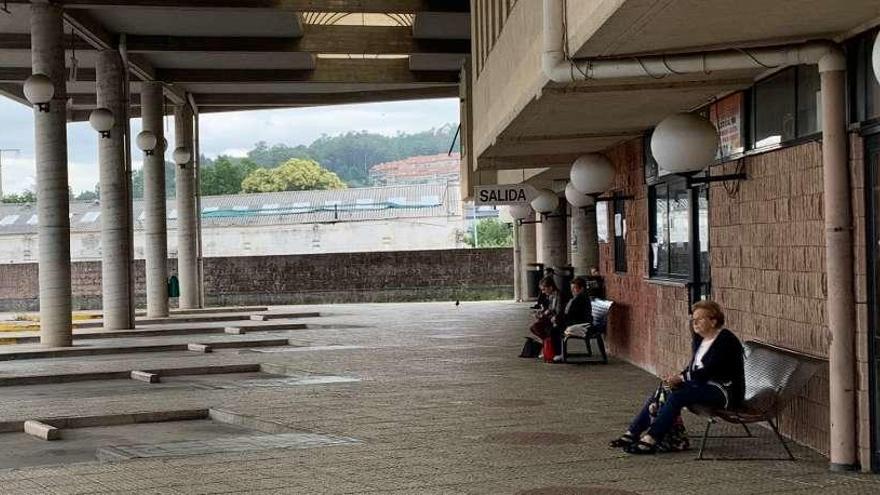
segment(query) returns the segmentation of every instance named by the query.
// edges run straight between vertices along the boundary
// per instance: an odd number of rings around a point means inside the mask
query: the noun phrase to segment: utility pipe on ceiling
[[[818,64],[821,76],[823,179],[826,254],[825,265],[827,284],[827,321],[831,336],[829,351],[830,405],[830,469],[835,470],[850,470],[858,467],[858,444],[856,388],[855,315],[851,196],[847,150],[845,110],[845,81],[846,61],[841,49],[834,43],[822,41],[794,45],[641,57],[631,57],[623,59],[573,60],[566,57],[564,23],[564,0],[543,0],[544,19],[542,64],[544,73],[550,80],[561,83],[585,80],[648,77],[658,78],[678,74],[708,74],[714,71],[763,68],[769,69],[799,64]]]

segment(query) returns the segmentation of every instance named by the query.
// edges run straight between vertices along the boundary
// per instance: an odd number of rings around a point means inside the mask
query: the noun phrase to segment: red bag
[[[543,358],[544,362],[552,363],[555,355],[555,350],[553,344],[553,338],[545,338],[543,341]]]

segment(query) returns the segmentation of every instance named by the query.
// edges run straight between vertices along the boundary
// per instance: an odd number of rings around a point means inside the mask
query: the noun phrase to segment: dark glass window
[[[614,263],[616,272],[627,272],[626,249],[626,243],[625,241],[627,229],[625,211],[625,204],[624,199],[617,198],[613,200],[614,226]]]
[[[690,274],[689,242],[692,225],[689,212],[690,194],[684,178],[674,178],[649,188],[650,213],[649,224],[650,246],[649,260],[650,264],[649,272],[652,277],[678,279],[688,279]],[[698,212],[700,251],[700,260],[703,280],[708,280],[708,202],[707,189],[701,186],[699,198]]]
[[[817,65],[804,65],[789,68],[755,84],[751,96],[752,120],[752,148],[760,148],[779,144],[820,132],[820,110],[819,97],[820,83]]]

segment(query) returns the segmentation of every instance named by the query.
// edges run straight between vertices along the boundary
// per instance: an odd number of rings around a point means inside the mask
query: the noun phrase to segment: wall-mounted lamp
[[[595,205],[596,202],[594,197],[577,190],[572,183],[568,183],[565,188],[565,196],[570,205],[575,208],[584,208]]]
[[[174,150],[172,157],[175,163],[181,168],[185,168],[186,164],[190,162],[191,156],[191,152],[187,148],[183,147],[179,147]]]
[[[114,117],[112,112],[106,108],[96,108],[90,113],[89,120],[90,125],[100,134],[101,138],[110,138],[110,131],[114,124]]]
[[[54,86],[50,78],[44,74],[38,73],[30,75],[24,83],[23,91],[26,98],[29,102],[37,106],[39,112],[50,112],[50,103],[54,96]]]
[[[697,115],[689,113],[673,114],[666,118],[657,125],[651,137],[651,151],[659,167],[664,170],[686,177],[688,187],[699,184],[729,180],[746,180],[746,174],[732,174],[709,177],[693,177],[698,173],[708,167],[716,158],[719,140],[717,129],[710,121]]]
[[[580,156],[573,164],[570,173],[571,185],[578,191],[584,194],[592,194],[601,193],[611,188],[615,175],[615,171],[614,167],[606,157],[597,153],[591,153]]]
[[[872,64],[875,76],[879,82],[880,80],[880,45],[878,45],[878,41],[880,41],[880,32],[878,35],[873,45],[872,56]]]
[[[150,131],[142,131],[137,135],[136,140],[137,147],[143,151],[145,155],[149,156],[153,155],[155,149],[158,143],[157,137]]]

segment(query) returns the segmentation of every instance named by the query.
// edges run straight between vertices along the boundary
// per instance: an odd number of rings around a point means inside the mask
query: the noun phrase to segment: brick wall
[[[749,177],[730,195],[723,184],[713,184],[710,190],[710,253],[713,297],[725,308],[729,327],[743,340],[759,340],[826,359],[829,341],[825,311],[824,236],[821,145],[815,142],[745,158],[741,163]],[[609,330],[609,347],[617,355],[661,376],[684,367],[689,357],[691,337],[687,316],[687,294],[685,285],[648,280],[648,250],[647,187],[643,182],[641,140],[632,140],[611,150],[608,156],[618,169],[614,191],[634,198],[626,201],[627,273],[614,273],[613,242],[600,245],[601,269],[606,278],[608,297],[619,304]],[[828,372],[825,368],[783,414],[779,425],[791,438],[828,454]],[[868,342],[865,336],[864,254],[857,251],[860,311],[860,341]],[[861,152],[853,157],[854,184],[861,185]],[[713,169],[714,174],[734,172],[739,163],[729,163]],[[854,189],[855,212],[863,215],[860,189]],[[867,410],[867,383],[861,383],[861,409]],[[866,353],[862,351],[861,380],[866,380]],[[864,234],[856,230],[856,246],[864,246]],[[863,438],[868,427],[866,413],[862,425]],[[615,227],[609,205],[609,226]]]
[[[494,299],[513,298],[512,249],[459,249],[453,250],[412,251],[251,257],[205,258],[206,299],[209,305],[316,303]],[[0,311],[34,310],[38,308],[37,264],[0,264]],[[99,309],[101,302],[101,271],[99,262],[78,262],[73,264],[72,285],[75,309]],[[139,305],[143,305],[145,289],[143,261],[137,261],[135,269],[135,288]],[[169,272],[176,272],[176,260],[169,260]]]

